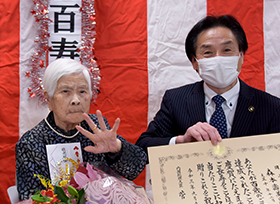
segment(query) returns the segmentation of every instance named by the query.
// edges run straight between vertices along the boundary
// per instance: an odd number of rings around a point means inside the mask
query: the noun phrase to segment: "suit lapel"
[[[194,124],[200,121],[201,122],[206,122],[205,111],[205,107],[204,102],[205,104],[205,99],[203,87],[203,81],[196,83],[191,94],[187,97],[189,97],[189,99],[187,99],[188,103],[188,109],[190,114],[189,116],[191,119],[191,123]]]
[[[254,96],[255,94],[253,89],[247,85],[241,80],[239,78],[240,84],[240,92],[239,96],[236,110],[233,122],[233,124],[230,136],[232,137],[241,136],[247,135],[248,130],[250,127],[253,118],[255,114],[255,109],[257,105],[255,99],[254,101]]]

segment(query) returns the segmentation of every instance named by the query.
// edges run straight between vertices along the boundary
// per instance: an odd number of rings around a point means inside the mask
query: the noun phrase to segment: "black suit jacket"
[[[203,86],[203,81],[195,83],[166,91],[163,98],[160,110],[157,113],[153,121],[151,121],[146,132],[143,132],[135,144],[141,147],[147,152],[147,147],[162,145],[167,145],[172,137],[180,135],[184,135],[187,129],[198,122],[206,122],[205,109],[205,96]],[[230,138],[244,136],[264,134],[275,133],[280,132],[280,99],[269,94],[249,86],[239,79],[240,81],[240,91],[235,114],[234,117]]]

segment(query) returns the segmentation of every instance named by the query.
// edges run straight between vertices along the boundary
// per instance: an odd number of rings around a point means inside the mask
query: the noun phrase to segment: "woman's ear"
[[[46,92],[48,91],[44,91],[44,93],[45,99],[48,105],[50,111],[52,111],[51,100],[48,93]]]

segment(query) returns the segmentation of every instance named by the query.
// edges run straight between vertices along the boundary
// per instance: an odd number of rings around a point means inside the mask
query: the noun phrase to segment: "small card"
[[[77,169],[79,164],[83,162],[80,143],[63,143],[65,144],[60,144],[46,145],[48,159],[50,175],[51,175],[51,180],[53,184],[60,180],[69,182],[73,176]]]

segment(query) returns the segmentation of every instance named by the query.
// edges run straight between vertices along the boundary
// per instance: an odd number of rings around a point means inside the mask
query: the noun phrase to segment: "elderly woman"
[[[119,127],[120,119],[116,119],[115,123],[112,129],[110,127],[106,119],[102,115],[100,111],[96,111],[96,115],[92,114],[88,114],[90,106],[92,93],[91,92],[91,82],[89,74],[86,68],[77,61],[69,59],[57,59],[48,66],[45,72],[43,81],[45,98],[46,98],[50,112],[46,118],[41,121],[38,125],[24,134],[16,145],[16,168],[17,186],[20,197],[20,200],[27,199],[35,192],[34,188],[40,190],[44,188],[39,179],[33,176],[36,174],[42,175],[50,179],[49,164],[46,147],[45,145],[77,142],[81,145],[83,161],[91,163],[98,162],[104,163],[116,172],[128,179],[132,180],[136,178],[144,168],[146,163],[146,155],[142,149],[128,142],[122,137],[116,133]]]

